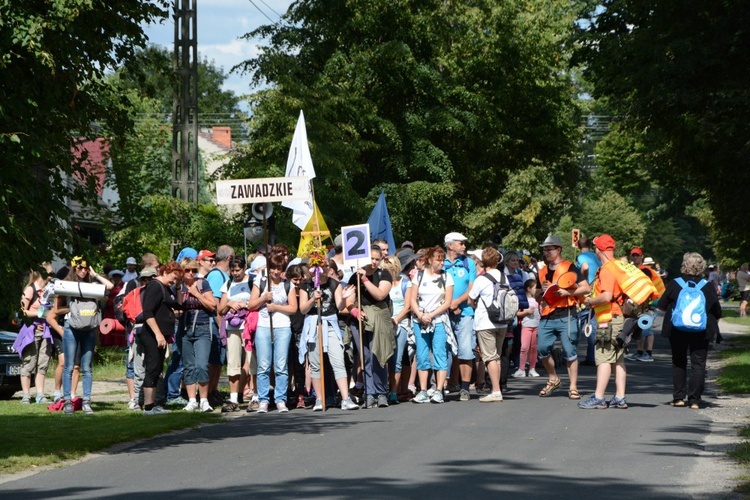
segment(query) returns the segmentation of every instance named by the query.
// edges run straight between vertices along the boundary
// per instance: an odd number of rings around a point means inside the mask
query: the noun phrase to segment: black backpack
[[[493,285],[493,300],[489,306],[485,303],[483,299],[480,299],[486,308],[489,320],[494,324],[512,323],[517,314],[519,307],[519,301],[516,292],[510,285],[505,275],[501,271],[501,281],[499,282],[489,273],[483,274]]]

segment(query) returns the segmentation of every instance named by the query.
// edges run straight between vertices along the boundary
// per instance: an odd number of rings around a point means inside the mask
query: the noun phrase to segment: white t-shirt
[[[448,273],[442,273],[435,275],[425,269],[421,283],[419,281],[419,273],[415,274],[411,282],[413,286],[419,286],[418,292],[417,303],[420,312],[425,312],[429,313],[440,307],[445,302],[445,292],[447,287],[453,286],[453,277]]]
[[[495,268],[486,273],[477,277],[469,293],[469,297],[477,303],[475,310],[474,321],[474,331],[498,329],[499,328],[507,328],[507,325],[501,325],[491,322],[488,317],[486,306],[492,303],[494,291],[494,285],[484,274],[490,274],[500,283],[502,279],[501,272]]]
[[[263,282],[267,283],[261,291],[260,289],[261,294],[267,292],[266,287],[270,285],[273,295],[273,303],[281,306],[288,304],[288,297],[285,284],[283,280],[276,286],[269,280],[264,279]],[[277,311],[273,313],[273,324],[274,328],[279,327],[290,327],[291,324],[289,315]],[[270,319],[267,307],[263,304],[259,310],[258,327],[270,327]],[[261,283],[261,279],[253,286],[258,288]],[[290,293],[293,293],[293,285],[290,284]]]
[[[220,289],[221,294],[227,294],[227,299],[231,301],[238,301],[243,302],[246,306],[249,301],[251,295],[251,291],[249,281],[249,277],[245,276],[242,282],[237,282],[232,280],[225,283]],[[240,330],[244,329],[244,321],[239,327],[232,327],[227,324],[227,330]]]
[[[534,297],[529,297],[527,294],[527,299],[529,303],[529,308],[535,312],[531,315],[522,317],[522,327],[528,327],[533,328],[539,326],[541,317],[540,314],[540,310],[537,302]]]

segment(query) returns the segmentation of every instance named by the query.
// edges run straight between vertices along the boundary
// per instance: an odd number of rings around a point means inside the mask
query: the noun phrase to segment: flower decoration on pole
[[[320,284],[320,277],[322,273],[322,266],[325,264],[327,256],[327,250],[323,245],[318,247],[313,247],[308,254],[308,257],[310,269],[314,277],[314,287],[318,288]]]

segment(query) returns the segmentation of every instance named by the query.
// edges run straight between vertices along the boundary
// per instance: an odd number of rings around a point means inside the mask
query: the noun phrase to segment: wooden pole
[[[365,406],[367,402],[366,373],[364,359],[364,355],[362,314],[361,297],[361,275],[357,272],[357,299],[359,312],[357,320],[358,320],[359,342],[360,367],[363,375],[363,380],[365,400]]]
[[[317,303],[318,312],[317,327],[317,332],[319,348],[320,383],[321,392],[320,396],[322,404],[323,411],[326,410],[325,368],[324,347],[322,325],[322,300],[318,298]],[[321,290],[319,286],[317,290]]]

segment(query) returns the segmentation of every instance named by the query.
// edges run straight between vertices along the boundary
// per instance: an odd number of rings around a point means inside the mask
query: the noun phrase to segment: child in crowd
[[[528,372],[528,377],[540,377],[535,368],[537,360],[537,332],[540,321],[540,313],[537,301],[535,300],[536,286],[536,280],[530,279],[524,283],[524,288],[529,304],[529,308],[518,315],[522,317],[521,346],[519,369],[525,369],[526,364],[529,363],[530,368]]]

